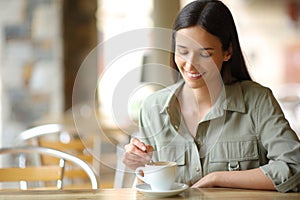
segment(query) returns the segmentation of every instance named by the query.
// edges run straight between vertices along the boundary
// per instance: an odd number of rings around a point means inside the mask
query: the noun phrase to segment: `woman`
[[[277,190],[281,192],[294,191],[300,191],[300,143],[295,133],[290,127],[270,89],[264,87],[252,81],[247,70],[240,46],[235,24],[229,9],[221,1],[206,0],[204,1],[194,1],[184,7],[177,17],[174,24],[172,65],[180,74],[182,78],[176,84],[155,93],[146,99],[142,107],[140,115],[140,130],[139,135],[131,140],[130,144],[126,145],[123,161],[125,165],[133,169],[144,165],[151,160],[161,160],[176,161],[178,165],[178,174],[177,181],[186,183],[193,187],[222,187],[273,190]]]

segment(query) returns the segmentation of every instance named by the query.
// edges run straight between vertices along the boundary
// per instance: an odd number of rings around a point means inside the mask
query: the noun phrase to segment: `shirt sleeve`
[[[264,174],[270,178],[273,182],[277,190],[281,192],[290,192],[288,191],[300,192],[300,143],[298,138],[295,132],[291,128],[282,111],[278,103],[274,97],[270,89],[266,89],[268,90],[261,95],[258,101],[257,110],[257,131],[260,135],[262,144],[267,151],[267,156],[270,161],[269,163],[265,165],[260,167]]]

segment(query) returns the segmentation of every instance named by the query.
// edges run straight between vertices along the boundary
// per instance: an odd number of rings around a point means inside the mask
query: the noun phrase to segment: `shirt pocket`
[[[185,158],[186,158],[185,154],[186,150],[185,151],[185,146],[181,144],[176,145],[174,144],[165,143],[161,143],[156,146],[158,160],[161,161],[172,161],[177,163],[177,166],[184,166],[186,163]]]
[[[244,170],[251,169],[259,167],[260,161],[259,163],[259,158],[258,143],[256,137],[254,138],[250,138],[246,141],[245,138],[237,138],[233,141],[223,141],[216,143],[214,148],[212,150],[209,157],[209,161],[208,172],[221,171],[231,171]]]

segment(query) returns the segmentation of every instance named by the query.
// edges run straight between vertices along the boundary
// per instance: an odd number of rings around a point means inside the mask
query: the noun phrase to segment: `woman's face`
[[[231,50],[223,51],[221,42],[217,37],[207,32],[206,30],[199,26],[195,26],[187,28],[181,29],[176,32],[175,45],[175,62],[182,76],[189,87],[194,89],[202,87],[208,85],[210,81],[216,80],[216,78],[220,77],[220,71],[222,67],[222,63],[229,60],[231,56]]]

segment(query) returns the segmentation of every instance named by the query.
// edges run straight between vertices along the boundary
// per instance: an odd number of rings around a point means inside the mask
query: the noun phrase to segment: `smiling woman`
[[[294,131],[292,130],[271,90],[253,81],[250,76],[241,49],[235,24],[230,11],[220,0],[196,0],[185,6],[179,13],[173,26],[171,66],[179,72],[181,76],[175,84],[151,95],[144,101],[139,118],[139,134],[126,146],[123,161],[127,166],[133,169],[144,165],[151,159],[155,161],[177,161],[178,170],[177,181],[189,185],[194,188],[213,187],[224,187],[269,190],[276,190],[281,192],[300,191],[300,185],[297,181],[300,175],[300,159],[299,154],[300,142]]]
[[[180,72],[185,80],[187,84],[194,88],[205,84],[205,81],[215,80],[217,75],[221,72],[223,61],[228,61],[231,57],[232,51],[231,47],[223,51],[221,42],[217,37],[209,33],[204,29],[198,26],[177,30],[176,37],[175,58],[175,62]],[[193,86],[192,84],[197,84]]]

